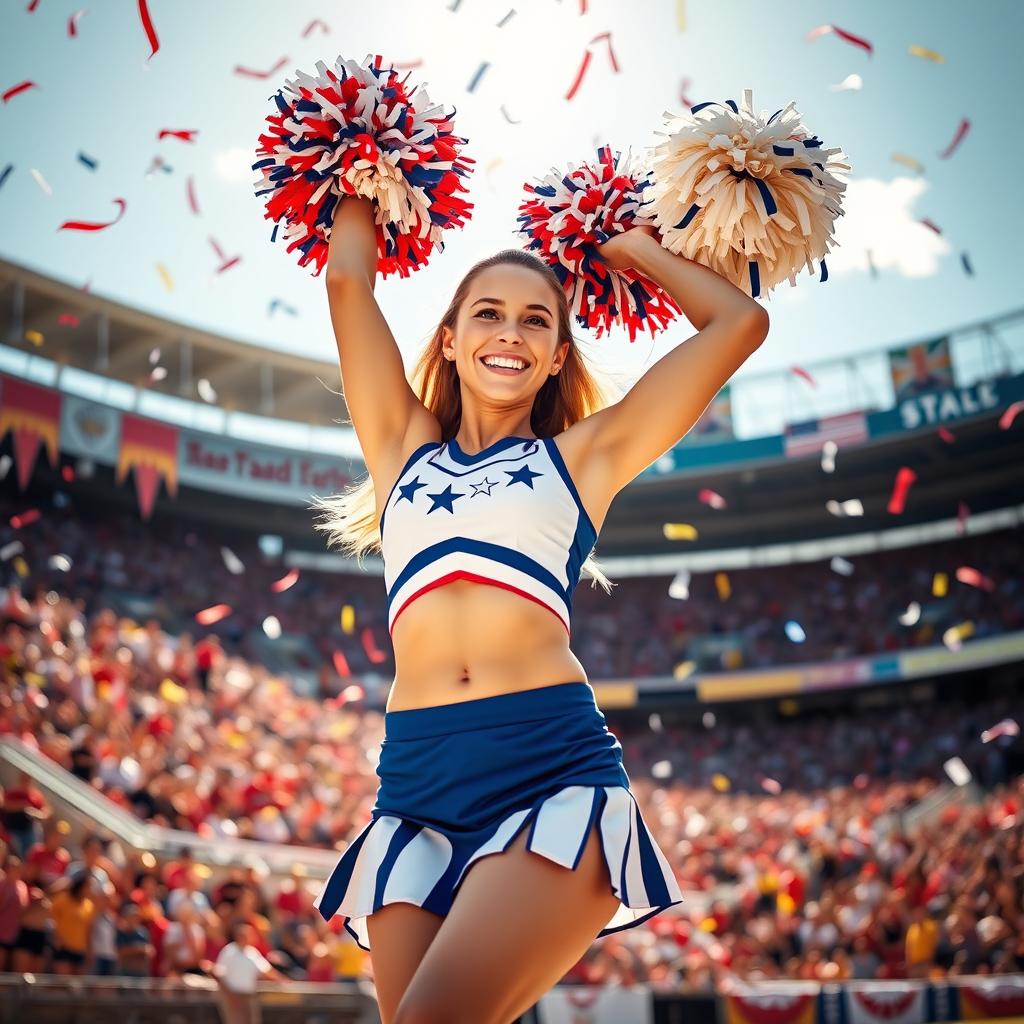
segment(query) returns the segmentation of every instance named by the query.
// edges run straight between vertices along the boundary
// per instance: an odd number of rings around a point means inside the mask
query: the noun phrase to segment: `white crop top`
[[[459,578],[504,588],[536,602],[557,615],[569,633],[573,592],[579,581],[581,567],[598,537],[553,439],[509,436],[472,456],[463,452],[454,438],[446,442],[427,442],[412,453],[392,489],[381,516],[382,551],[390,633],[399,614],[418,596]]]

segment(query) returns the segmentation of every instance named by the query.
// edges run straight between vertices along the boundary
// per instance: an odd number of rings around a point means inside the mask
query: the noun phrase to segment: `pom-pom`
[[[639,177],[628,156],[620,167],[620,154],[606,146],[599,148],[597,166],[586,163],[563,174],[554,169],[538,184],[523,185],[530,198],[520,204],[518,234],[530,243],[524,248],[534,251],[554,270],[567,294],[571,312],[580,324],[596,329],[598,339],[614,322],[626,326],[632,343],[639,328],[648,328],[653,336],[682,311],[660,287],[633,269],[612,270],[601,256],[597,248],[614,235],[650,221],[641,211],[650,182]]]
[[[824,257],[834,243],[832,231],[847,183],[835,175],[850,169],[840,148],[826,149],[816,136],[809,136],[792,102],[768,118],[752,111],[752,90],[744,90],[742,109],[733,101],[700,103],[681,116],[665,112],[670,132],[656,132],[666,138],[652,152],[653,199],[646,212],[654,218],[666,249],[709,267],[753,297],[768,291],[786,279],[795,286],[795,274],[805,266],[813,274],[813,262],[820,262],[822,283],[828,278]]]
[[[272,242],[282,224],[289,251],[300,250],[299,266],[314,262],[318,276],[326,263],[335,207],[341,195],[359,195],[374,200],[379,260],[377,271],[384,277],[396,272],[405,277],[425,264],[434,247],[443,251],[442,230],[464,225],[472,205],[456,194],[467,191],[460,182],[475,161],[458,153],[467,140],[453,135],[451,117],[430,101],[423,87],[409,89],[393,68],[382,69],[382,57],[367,55],[362,65],[338,56],[333,69],[317,61],[315,77],[300,71],[273,97],[277,110],[266,118],[270,128],[259,137],[258,160],[251,166],[262,174],[255,186],[257,196],[266,196],[266,218],[275,221]]]

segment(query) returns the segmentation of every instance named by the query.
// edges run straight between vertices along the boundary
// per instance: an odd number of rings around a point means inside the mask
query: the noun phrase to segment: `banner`
[[[850,1024],[923,1024],[932,1019],[927,1006],[927,986],[920,983],[902,983],[898,981],[879,980],[870,982],[870,987],[859,984],[844,988],[845,1018]]]
[[[4,375],[0,380],[0,442],[9,431],[13,431],[13,445],[19,489],[24,492],[31,477],[41,442],[45,443],[47,455],[54,469],[59,465],[59,440],[61,395],[58,391],[23,380]]]
[[[1024,1015],[1024,976],[994,976],[988,979],[974,978],[966,982],[959,982],[951,987],[956,991],[959,1001],[958,1013],[961,1018],[973,1021],[997,1019]]]
[[[816,1024],[818,1017],[818,993],[815,986],[812,990],[806,985],[789,988],[779,983],[773,983],[770,991],[750,991],[725,995],[723,999],[723,1024]]]
[[[896,402],[927,392],[954,387],[953,373],[948,336],[900,348],[891,348],[888,352]]]
[[[134,468],[136,491],[142,517],[145,521],[150,518],[161,478],[165,480],[169,494],[173,496],[177,494],[177,462],[178,428],[124,412],[121,415],[121,441],[115,478],[121,484],[128,472]]]
[[[804,421],[798,423],[786,424],[784,435],[784,452],[787,458],[792,458],[819,453],[826,442],[831,441],[840,447],[863,443],[869,437],[866,417],[864,411],[860,410],[834,416]]]
[[[626,1024],[653,1024],[653,1005],[651,991],[647,986],[621,987],[581,986],[564,986],[558,985],[545,994],[535,1008],[538,1024]]]

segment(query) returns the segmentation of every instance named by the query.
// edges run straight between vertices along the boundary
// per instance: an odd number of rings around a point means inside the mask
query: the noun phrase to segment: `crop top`
[[[579,582],[582,565],[596,543],[597,533],[553,439],[512,437],[502,438],[477,454],[464,454],[454,438],[446,442],[426,442],[412,453],[395,483],[380,518],[389,634],[402,611],[425,592],[460,578],[502,588],[534,601],[556,614],[569,633],[573,591]]]

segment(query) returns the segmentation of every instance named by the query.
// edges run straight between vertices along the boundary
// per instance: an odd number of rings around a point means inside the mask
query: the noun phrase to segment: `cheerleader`
[[[509,1024],[529,1008],[577,962],[597,937],[637,925],[683,899],[672,867],[643,819],[623,764],[621,745],[607,727],[585,672],[569,644],[573,592],[583,572],[611,591],[592,554],[612,498],[685,435],[721,388],[767,336],[768,316],[760,304],[716,272],[664,248],[652,227],[636,226],[603,242],[599,253],[611,270],[635,269],[670,295],[699,333],[659,358],[620,401],[606,405],[573,337],[567,294],[553,270],[533,253],[512,248],[475,263],[459,284],[408,382],[400,351],[373,294],[378,258],[374,202],[345,196],[334,211],[325,282],[338,349],[344,395],[369,476],[340,495],[314,500],[331,545],[356,556],[378,547],[384,560],[387,615],[397,669],[387,702],[373,819],[349,845],[315,902],[325,921],[338,914],[361,947],[370,953],[383,1024]]]

